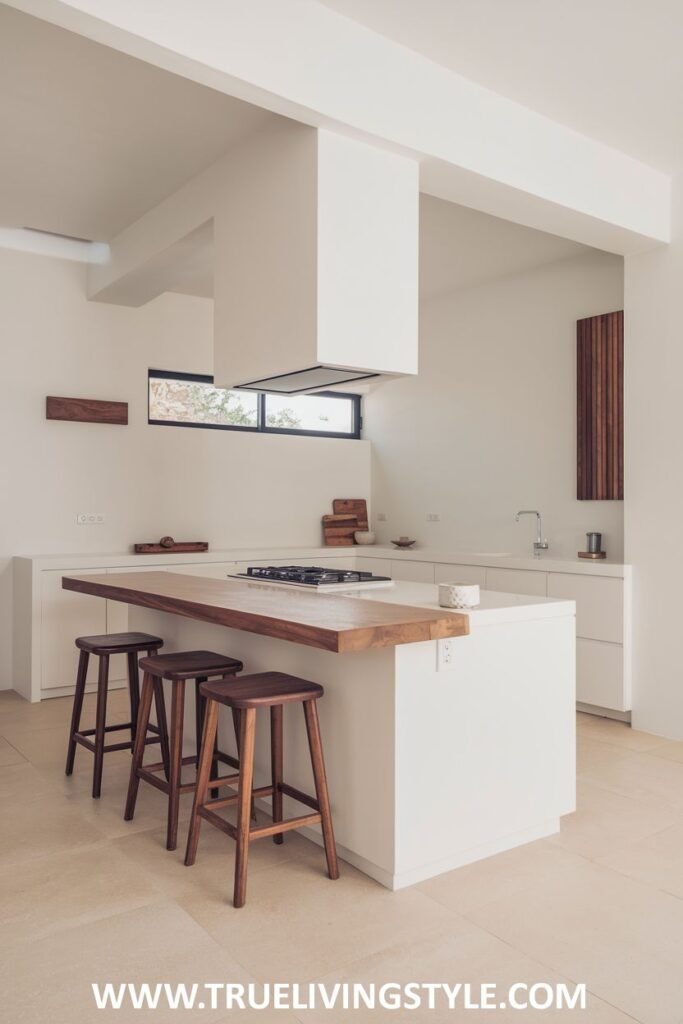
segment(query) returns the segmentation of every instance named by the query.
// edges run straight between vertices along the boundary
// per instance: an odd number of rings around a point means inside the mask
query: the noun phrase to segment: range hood
[[[380,376],[378,373],[368,373],[319,365],[285,374],[243,383],[235,386],[240,390],[259,391],[290,395],[309,393],[332,387],[365,380]]]
[[[217,386],[295,395],[348,385],[373,378],[417,373],[419,167],[413,159],[330,132],[284,121],[249,140],[235,152],[229,189],[214,216],[214,379]]]

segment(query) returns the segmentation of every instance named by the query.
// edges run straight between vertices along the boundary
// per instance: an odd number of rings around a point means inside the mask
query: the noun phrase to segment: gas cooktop
[[[369,572],[351,570],[304,566],[256,566],[247,568],[246,572],[230,574],[230,578],[244,580],[251,582],[271,584],[275,583],[287,586],[328,591],[363,587],[390,586],[394,581],[388,577],[376,576]]]

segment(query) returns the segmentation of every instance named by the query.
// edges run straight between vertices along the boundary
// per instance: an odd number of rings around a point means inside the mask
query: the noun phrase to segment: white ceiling
[[[85,238],[108,239],[222,155],[233,144],[275,116],[151,66],[0,4],[0,136],[5,141],[0,166],[0,225],[37,228]],[[427,196],[421,196],[420,289],[423,297],[474,285],[588,251],[579,244]],[[210,223],[192,233],[148,266],[148,275],[166,289],[206,297],[213,295],[213,237]],[[379,0],[367,0],[367,8],[379,8]],[[431,5],[438,0],[420,0]]]
[[[420,203],[420,295],[425,298],[459,288],[471,287],[491,280],[592,251],[579,243],[525,227],[423,194]]]
[[[471,287],[499,278],[592,251],[578,243],[518,225],[423,194],[420,200],[420,294],[424,299],[457,289]],[[204,297],[213,296],[213,240],[210,226],[205,226],[172,247],[148,271],[155,280],[163,280],[166,290]]]
[[[0,226],[33,227],[89,239],[107,240],[221,156],[233,144],[259,128],[274,115],[127,56],[0,4],[0,137],[3,141],[0,163]]]
[[[319,0],[325,5],[469,78],[585,134],[601,140],[661,170],[671,171],[683,153],[683,3],[679,0]]]

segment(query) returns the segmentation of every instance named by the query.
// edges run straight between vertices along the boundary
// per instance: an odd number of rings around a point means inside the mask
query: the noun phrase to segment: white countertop
[[[392,546],[376,545],[358,545],[352,550],[358,555],[363,556],[389,558],[393,560],[404,560],[452,564],[475,565],[548,572],[565,572],[589,575],[624,577],[630,570],[631,566],[608,559],[594,560],[575,558],[557,558],[544,554],[538,557],[498,552],[469,552],[414,546],[409,549],[398,549]]]
[[[481,590],[481,600],[479,605],[471,609],[447,609],[468,615],[473,626],[575,615],[575,601]],[[443,610],[438,602],[438,585],[434,584],[397,581],[391,586],[360,589],[338,590],[336,594],[359,599],[417,607],[424,607],[433,610]]]
[[[281,561],[285,559],[294,564],[299,560],[315,560],[324,566],[326,560],[344,557],[359,557],[389,559],[393,561],[423,562],[485,566],[532,571],[557,572],[624,578],[630,575],[631,566],[609,560],[557,559],[544,555],[538,558],[500,553],[467,552],[421,547],[404,550],[382,545],[355,545],[348,547],[251,547],[210,550],[206,552],[186,554],[137,555],[131,552],[18,555],[31,561],[36,569],[86,569],[92,567],[118,567],[184,564],[205,564],[226,561]]]

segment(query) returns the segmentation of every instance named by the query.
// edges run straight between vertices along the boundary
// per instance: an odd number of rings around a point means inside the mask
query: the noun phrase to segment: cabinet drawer
[[[537,596],[546,596],[547,584],[547,574],[541,571],[520,570],[490,567],[486,569],[486,590]]]
[[[238,572],[237,562],[221,562],[219,563],[206,563],[173,565],[168,567],[167,571],[173,573],[217,579],[225,581],[230,573]]]
[[[569,574],[550,573],[548,580],[548,596],[576,600],[577,636],[588,639],[600,640],[622,645],[624,624],[623,609],[624,592],[622,579]]]
[[[355,562],[356,568],[360,571],[370,572],[376,575],[390,577],[392,574],[392,564],[391,560],[382,558],[375,558],[364,556],[356,556]]]
[[[452,583],[479,584],[482,588],[486,586],[486,568],[482,566],[459,564],[435,564],[435,582],[440,583],[445,582]]]
[[[623,647],[619,645],[584,639],[577,639],[577,701],[621,712],[630,710],[630,702],[627,698],[624,683],[624,672]]]
[[[428,583],[434,583],[434,567],[433,563],[424,562],[400,561],[392,561],[390,575],[393,579],[413,582]]]
[[[106,628],[103,632],[112,633],[127,632],[129,628],[129,605],[123,602],[111,600],[101,602],[106,606]],[[111,656],[109,674],[110,682],[116,682],[127,681],[128,677],[127,659],[123,653]],[[107,575],[114,575],[133,572],[159,572],[174,571],[181,568],[163,565],[155,565],[151,566],[144,566],[107,569]]]
[[[95,575],[104,571],[62,570],[45,570],[41,575],[41,686],[43,690],[75,686],[79,654],[74,642],[77,636],[98,635],[107,632],[106,613],[106,602],[101,598],[62,589],[62,577]],[[97,659],[91,657],[86,682],[95,684],[97,680]]]

